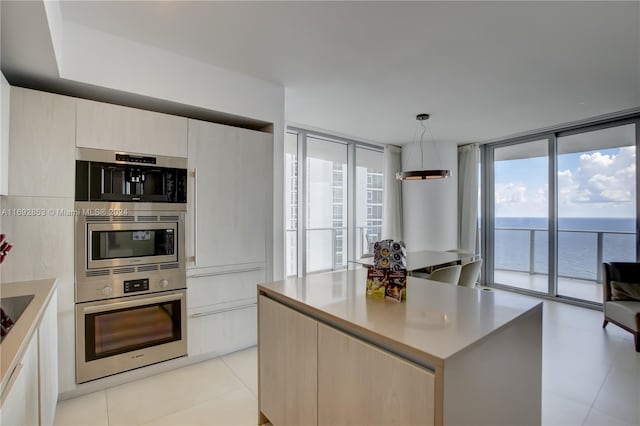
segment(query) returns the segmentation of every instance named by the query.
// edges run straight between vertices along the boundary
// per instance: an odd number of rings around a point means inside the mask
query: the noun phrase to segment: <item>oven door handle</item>
[[[182,300],[185,296],[182,294],[175,294],[169,295],[140,299],[132,301],[119,302],[108,304],[103,304],[96,306],[90,306],[83,309],[84,314],[88,314],[99,313],[116,310],[130,308],[159,303]]]

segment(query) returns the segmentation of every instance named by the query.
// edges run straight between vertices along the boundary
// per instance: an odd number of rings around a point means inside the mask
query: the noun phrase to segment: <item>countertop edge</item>
[[[390,352],[400,356],[416,364],[433,371],[442,368],[445,360],[432,354],[422,351],[393,339],[366,328],[333,315],[323,310],[289,297],[277,291],[259,284],[257,286],[259,296],[261,293],[273,300],[281,303],[299,312],[323,323],[362,340],[372,345],[377,346]]]
[[[257,285],[258,294],[262,294],[316,320],[331,326],[371,344],[378,346],[431,370],[435,370],[444,367],[448,360],[453,359],[481,344],[485,341],[509,328],[516,322],[538,310],[543,310],[543,301],[537,301],[530,306],[521,308],[520,312],[512,318],[462,347],[445,355],[432,353],[403,342],[397,340],[368,328],[328,312],[321,308],[308,304],[271,287],[270,283],[262,283]]]
[[[0,284],[0,293],[4,296],[17,296],[33,294],[34,298],[17,321],[0,346],[2,354],[0,362],[0,398],[4,398],[5,388],[18,362],[22,357],[30,341],[41,322],[46,307],[50,302],[57,287],[57,279],[49,279],[33,280],[18,282],[4,283]]]

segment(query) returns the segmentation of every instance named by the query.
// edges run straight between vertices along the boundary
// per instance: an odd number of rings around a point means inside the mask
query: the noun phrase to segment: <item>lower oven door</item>
[[[179,290],[84,303],[76,304],[76,382],[81,383],[166,360],[187,355],[186,324],[186,290]]]

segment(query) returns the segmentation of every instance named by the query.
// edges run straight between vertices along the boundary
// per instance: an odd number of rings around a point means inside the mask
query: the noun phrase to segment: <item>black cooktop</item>
[[[19,296],[3,298],[0,298],[0,342],[2,341],[9,331],[17,321],[34,297],[34,295],[27,295],[23,296]]]

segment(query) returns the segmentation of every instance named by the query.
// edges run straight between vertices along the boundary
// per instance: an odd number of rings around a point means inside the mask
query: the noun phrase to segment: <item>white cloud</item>
[[[499,217],[517,217],[521,216],[532,217],[542,217],[548,215],[548,185],[537,188],[530,188],[522,183],[510,183],[508,184],[495,184],[495,214]]]
[[[599,152],[580,155],[576,171],[566,170],[558,172],[558,188],[560,203],[566,205],[578,203],[630,203],[635,201],[635,147],[621,147],[615,155],[603,154]]]
[[[522,203],[526,202],[526,198],[525,193],[527,192],[527,188],[524,184],[518,183],[516,184],[512,183],[507,184],[495,184],[495,204],[507,204]]]
[[[563,216],[581,216],[585,214],[616,217],[627,216],[635,210],[635,155],[635,147],[622,147],[614,155],[597,152],[579,155],[577,167],[558,171],[558,201]],[[531,217],[548,215],[548,185],[537,187],[528,187],[526,181],[513,183],[495,185],[495,216],[510,216]]]

